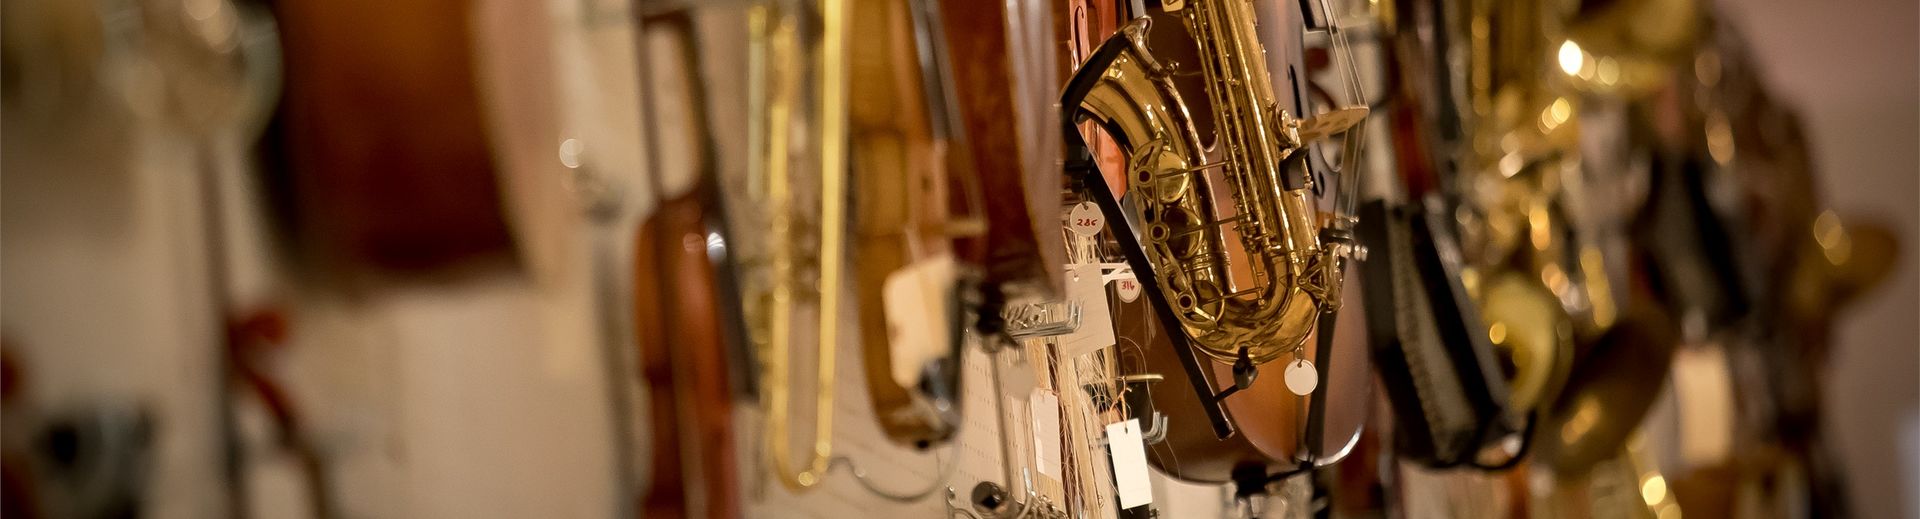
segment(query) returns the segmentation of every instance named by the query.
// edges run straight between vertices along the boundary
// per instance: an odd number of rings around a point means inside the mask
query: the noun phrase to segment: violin
[[[351,0],[276,2],[284,60],[284,94],[267,138],[269,206],[280,212],[299,259],[326,272],[351,276],[433,272],[487,260],[513,261],[512,243],[495,174],[498,169],[478,89],[474,42],[468,21],[473,10],[467,2],[448,0],[400,2]]]
[[[956,121],[961,137],[955,141],[957,159],[969,164],[965,173],[976,179],[987,235],[969,245],[982,260],[985,304],[980,314],[993,324],[1004,302],[1015,299],[1057,297],[1064,289],[1061,268],[1065,263],[1065,245],[1059,234],[1058,221],[1062,177],[1058,164],[1062,154],[1058,140],[1056,97],[1059,72],[1052,47],[1058,40],[1051,12],[1035,3],[1009,3],[1004,9],[986,8],[968,2],[944,1],[939,6],[951,71],[952,96],[958,111]]]
[[[649,390],[652,465],[647,468],[649,480],[635,507],[646,517],[741,517],[743,497],[739,483],[733,414],[736,396],[734,367],[747,363],[728,342],[730,318],[735,318],[722,293],[730,284],[725,238],[727,231],[719,209],[710,149],[712,144],[690,18],[683,12],[642,18],[643,35],[658,32],[658,39],[642,36],[639,56],[670,57],[641,64],[650,137],[673,128],[693,133],[694,150],[671,149],[652,142],[653,179],[664,197],[634,235],[634,308],[640,378]],[[662,176],[687,172],[671,171],[673,164],[692,164],[692,187],[681,193],[667,193]]]
[[[974,176],[962,174],[967,163],[953,146],[959,136],[947,73],[946,42],[940,38],[942,21],[922,0],[857,0],[850,8],[850,30],[874,40],[850,47],[848,67],[848,103],[849,161],[852,192],[852,264],[867,389],[883,431],[896,442],[922,448],[950,440],[960,427],[960,382],[962,335],[968,321],[979,257],[963,257],[962,241],[980,239],[986,222],[965,213],[980,196]]]

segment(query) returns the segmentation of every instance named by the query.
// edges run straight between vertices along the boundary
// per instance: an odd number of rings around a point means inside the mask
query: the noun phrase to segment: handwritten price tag
[[[1115,289],[1121,301],[1131,303],[1137,300],[1141,293],[1142,287],[1141,283],[1137,279],[1129,278],[1116,280],[1114,283]]]
[[[1104,218],[1097,206],[1092,201],[1085,201],[1076,205],[1068,214],[1068,227],[1075,233],[1086,236],[1097,235],[1102,229],[1104,225]]]

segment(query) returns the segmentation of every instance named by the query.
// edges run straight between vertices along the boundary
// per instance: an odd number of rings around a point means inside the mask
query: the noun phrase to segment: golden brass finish
[[[1557,393],[1571,367],[1571,356],[1559,353],[1571,351],[1571,329],[1569,320],[1555,297],[1537,282],[1520,273],[1508,271],[1491,277],[1481,284],[1477,304],[1487,325],[1490,342],[1510,364],[1511,408],[1522,411],[1532,409]]]
[[[808,18],[788,5],[756,5],[749,18],[754,58],[750,73],[765,84],[755,84],[750,101],[765,118],[753,121],[750,140],[759,143],[751,165],[762,173],[771,224],[767,238],[770,270],[744,288],[749,331],[761,351],[767,423],[768,453],[776,478],[791,491],[816,485],[828,470],[832,452],[835,352],[839,344],[840,288],[845,271],[847,143],[846,27],[849,7],[843,0],[822,0],[818,3],[820,26],[815,47],[804,29]],[[818,301],[814,438],[806,463],[796,469],[789,439],[794,312],[804,296]],[[793,177],[810,173],[818,175],[820,216],[817,242],[806,248],[799,240],[804,237]],[[817,144],[815,169],[799,166],[805,153],[796,150],[796,121],[804,123]],[[828,287],[805,294],[807,281],[801,276],[809,258],[818,260],[817,287]],[[812,90],[804,88],[807,70],[815,71]],[[813,99],[801,98],[811,90]]]
[[[1463,115],[1468,137],[1458,162],[1463,166],[1456,188],[1463,194],[1462,231],[1464,255],[1482,282],[1470,288],[1487,322],[1487,332],[1510,367],[1515,412],[1552,404],[1570,369],[1575,339],[1599,335],[1618,315],[1600,251],[1567,219],[1570,182],[1578,182],[1582,165],[1578,141],[1581,98],[1566,80],[1568,67],[1584,67],[1585,54],[1563,38],[1555,3],[1546,1],[1507,2],[1476,0],[1465,13],[1470,52],[1467,96],[1470,107]]]
[[[1161,279],[1159,288],[1197,348],[1215,359],[1231,362],[1244,352],[1254,362],[1266,362],[1297,349],[1312,331],[1320,314],[1338,293],[1340,278],[1337,258],[1346,250],[1322,244],[1320,217],[1313,207],[1311,182],[1303,178],[1300,152],[1309,140],[1346,130],[1364,118],[1365,107],[1344,110],[1302,121],[1279,106],[1249,2],[1200,0],[1186,2],[1179,14],[1194,41],[1212,117],[1213,140],[1203,142],[1185,100],[1175,86],[1173,65],[1157,60],[1147,41],[1149,21],[1141,18],[1125,26],[1106,46],[1122,46],[1102,71],[1082,70],[1080,78],[1098,76],[1077,109],[1112,135],[1126,154],[1127,194],[1145,229],[1142,245]],[[1235,270],[1250,271],[1251,283],[1235,283]]]

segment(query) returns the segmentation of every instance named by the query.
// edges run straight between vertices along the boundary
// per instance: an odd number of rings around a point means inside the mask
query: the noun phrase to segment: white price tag
[[[891,352],[891,372],[896,383],[906,387],[916,387],[929,364],[942,358],[952,351],[951,336],[944,324],[952,313],[952,291],[960,267],[952,255],[944,254],[915,262],[887,276],[883,286],[882,302],[888,327]]]
[[[1317,388],[1318,374],[1313,363],[1301,357],[1289,364],[1284,373],[1284,378],[1286,385],[1290,391],[1299,396],[1306,396],[1310,394]]]
[[[1083,201],[1070,210],[1068,217],[1068,228],[1078,234],[1089,236],[1097,235],[1104,226],[1104,217],[1098,207],[1092,201]]]
[[[1101,275],[1101,266],[1097,264],[1072,265],[1067,272],[1067,301],[1079,303],[1081,311],[1080,325],[1075,331],[1060,338],[1059,343],[1062,355],[1071,358],[1111,346],[1116,342],[1104,281]]]
[[[1060,430],[1060,406],[1058,398],[1052,391],[1036,388],[1029,399],[1032,432],[1035,449],[1035,462],[1040,473],[1057,479],[1061,477],[1062,468],[1061,443],[1063,439]]]
[[[1681,459],[1691,466],[1705,466],[1724,462],[1732,456],[1737,418],[1733,412],[1737,408],[1729,362],[1724,350],[1716,344],[1710,344],[1681,348],[1674,353],[1672,373],[1668,378],[1675,386],[1676,403],[1679,411],[1680,427],[1686,432],[1680,437],[1679,450]]]
[[[1117,495],[1121,508],[1126,509],[1152,503],[1152,494],[1142,436],[1137,418],[1107,425],[1105,429],[1108,437],[1110,460],[1114,473]]]
[[[1119,279],[1113,283],[1114,289],[1122,302],[1131,303],[1135,302],[1140,295],[1143,287],[1141,283],[1136,279],[1128,276],[1127,278]]]

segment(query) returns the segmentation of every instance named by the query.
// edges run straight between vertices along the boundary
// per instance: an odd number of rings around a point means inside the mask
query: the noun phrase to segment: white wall
[[[1916,264],[1920,262],[1920,83],[1920,6],[1911,0],[1864,0],[1841,2],[1794,0],[1722,0],[1721,10],[1745,31],[1773,89],[1799,107],[1811,134],[1825,202],[1843,215],[1859,215],[1890,224],[1902,238],[1903,256],[1893,277],[1848,312],[1841,321],[1828,381],[1827,433],[1839,446],[1856,512],[1860,517],[1920,517],[1920,422],[1920,348],[1916,348],[1916,309],[1920,307],[1920,285],[1916,284]]]

